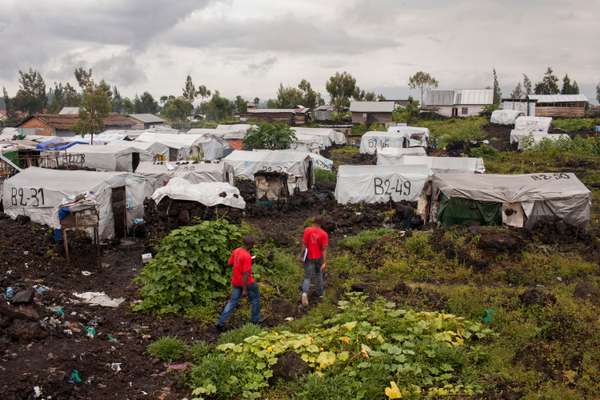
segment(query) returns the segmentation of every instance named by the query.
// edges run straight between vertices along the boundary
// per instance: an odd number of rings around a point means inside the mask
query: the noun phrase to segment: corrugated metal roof
[[[350,105],[350,112],[393,112],[395,108],[395,104],[393,102],[377,101],[353,101]]]
[[[79,113],[79,107],[64,107],[60,110],[59,115],[78,115]]]
[[[530,99],[538,101],[538,103],[550,103],[571,102],[589,102],[588,98],[584,94],[568,95],[558,94],[553,95],[529,95]]]
[[[148,113],[141,113],[137,114],[129,114],[130,117],[135,119],[144,123],[163,123],[166,121],[161,118],[155,115]]]
[[[247,111],[248,114],[252,114],[273,113],[305,113],[309,111],[309,109],[308,108],[300,109],[272,109],[264,108],[258,109],[248,108]]]
[[[423,99],[424,106],[450,106],[454,105],[455,91],[453,90],[427,90]]]
[[[429,90],[425,93],[424,100],[424,106],[443,106],[466,105],[485,105],[493,103],[493,89],[458,89],[456,90]]]

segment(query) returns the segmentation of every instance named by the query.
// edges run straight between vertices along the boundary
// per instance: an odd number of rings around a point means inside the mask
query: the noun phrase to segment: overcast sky
[[[567,73],[578,82],[590,99],[595,98],[594,87],[600,80],[600,0],[306,0],[300,1],[258,0],[0,0],[0,86],[6,86],[12,96],[16,90],[18,70],[33,67],[41,71],[49,87],[55,81],[74,81],[72,71],[77,66],[92,67],[95,76],[116,85],[128,96],[148,90],[156,97],[166,94],[180,94],[186,74],[190,74],[195,81],[228,96],[273,98],[278,84],[295,85],[304,77],[323,93],[327,78],[337,71],[347,71],[356,77],[361,88],[376,91],[388,97],[406,97],[408,76],[418,70],[428,71],[439,80],[441,88],[479,88],[492,85],[491,70],[496,67],[505,96],[526,72],[535,83],[550,64],[560,77]]]

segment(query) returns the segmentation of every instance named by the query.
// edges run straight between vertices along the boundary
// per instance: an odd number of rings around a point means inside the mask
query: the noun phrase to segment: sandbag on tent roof
[[[149,197],[158,188],[166,185],[172,178],[177,177],[184,178],[190,183],[213,182],[227,182],[233,185],[233,179],[234,175],[233,168],[223,162],[169,162],[165,163],[143,162],[137,168],[136,173],[145,176],[149,182],[150,192]]]
[[[400,148],[407,147],[407,139],[403,136],[393,132],[373,131],[369,131],[362,135],[359,152],[362,154],[374,154],[380,149],[389,147],[396,148]]]
[[[428,145],[430,133],[429,129],[424,127],[418,127],[398,125],[389,127],[387,131],[393,133],[397,134],[405,138],[406,138],[407,147],[425,147]]]
[[[84,167],[95,169],[101,171],[126,171],[133,172],[137,166],[138,161],[151,161],[153,157],[151,153],[142,149],[127,145],[112,144],[102,145],[96,145],[78,144],[65,150],[67,153],[76,154],[82,154],[84,157]],[[139,159],[135,160],[135,154],[138,154]]]
[[[481,173],[485,173],[485,169],[483,159],[479,158],[465,157],[438,157],[418,156],[408,155],[399,159],[399,164],[404,165],[427,165],[434,173],[441,172],[458,172]]]
[[[290,128],[297,134],[306,135],[320,136],[327,137],[331,144],[342,145],[347,143],[345,135],[341,132],[336,131],[330,128],[318,128],[298,127],[294,127]]]
[[[540,143],[544,140],[554,141],[563,140],[570,140],[570,136],[567,134],[552,134],[540,132],[529,132],[512,130],[510,136],[510,144],[517,144],[517,150],[524,150],[532,146],[536,145]]]
[[[430,174],[429,168],[423,165],[386,166],[365,165],[343,165],[338,168],[335,196],[338,203],[342,204],[363,202],[368,203],[383,203],[391,201],[397,202],[402,201],[417,201]]]
[[[400,148],[395,148],[387,147],[389,148],[384,148],[377,151],[377,165],[396,165],[400,163],[399,159],[407,155],[426,156],[426,150],[422,147]]]
[[[235,178],[239,177],[251,180],[254,180],[254,175],[259,172],[268,172],[286,174],[288,177],[287,181],[289,193],[293,193],[296,188],[301,191],[307,191],[314,180],[314,171],[311,167],[312,161],[310,157],[307,153],[288,150],[283,151],[273,150],[250,151],[236,150],[223,159],[225,163],[233,167]]]
[[[505,125],[514,125],[518,117],[524,116],[524,112],[516,110],[506,109],[506,110],[502,109],[493,111],[491,115],[490,122],[494,124]]]
[[[509,225],[532,227],[538,220],[550,217],[557,218],[575,226],[584,227],[590,219],[591,193],[579,180],[573,173],[546,173],[515,175],[481,174],[454,174],[435,174],[432,181],[433,189],[433,200],[440,203],[437,219],[443,223],[449,223],[449,215],[460,216],[456,209],[464,206],[468,208],[480,205],[487,207],[496,205],[496,218]],[[451,204],[446,200],[463,199],[474,201],[469,204]],[[507,213],[508,208],[513,211]],[[476,222],[487,222],[483,220]]]
[[[143,203],[146,180],[141,176],[124,172],[103,172],[74,170],[60,170],[31,167],[4,181],[3,194],[4,212],[11,217],[15,218],[20,215],[28,216],[34,222],[47,225],[53,228],[59,228],[58,210],[61,203],[67,196],[73,196],[83,193],[90,192],[94,194],[100,219],[99,224],[99,234],[101,239],[109,239],[113,237],[115,232],[114,227],[113,210],[111,200],[112,189],[121,187],[125,187],[127,225],[131,226],[135,218],[142,218],[144,214]]]
[[[157,205],[163,198],[168,197],[175,200],[196,201],[208,207],[220,205],[241,209],[245,209],[245,202],[240,194],[239,189],[228,183],[222,182],[205,182],[192,184],[184,178],[175,177],[165,186],[157,189],[152,196]]]

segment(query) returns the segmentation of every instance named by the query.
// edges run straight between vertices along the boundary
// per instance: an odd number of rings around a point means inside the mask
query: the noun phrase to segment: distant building
[[[435,89],[426,91],[423,101],[423,110],[431,111],[443,116],[450,117],[465,117],[476,116],[483,111],[485,107],[493,104],[493,89],[470,89],[448,90],[439,90]]]
[[[509,98],[505,98],[507,99],[502,99],[502,103],[501,108],[505,110],[514,110],[518,111],[523,112],[525,116],[536,116],[536,106],[537,100],[533,100],[528,98],[521,98],[517,99]]]
[[[356,124],[360,123],[368,125],[376,122],[384,124],[392,121],[392,114],[396,106],[394,102],[382,101],[352,101],[350,105],[350,111],[352,115],[352,123]]]
[[[589,102],[586,96],[582,94],[572,95],[566,95],[559,94],[555,95],[529,95],[528,98],[536,101],[535,116],[546,117],[584,117],[586,112],[586,108]]]
[[[59,115],[78,115],[79,113],[79,107],[64,107],[60,110]]]
[[[139,123],[132,129],[147,129],[156,126],[163,126],[166,122],[165,120],[153,114],[147,113],[140,113],[138,114],[129,114],[128,117],[132,118]]]
[[[62,115],[58,114],[38,114],[29,117],[16,126],[22,128],[25,134],[32,134],[46,136],[61,136],[65,137],[74,136],[77,134],[73,129],[79,120],[79,115],[66,114]],[[123,115],[112,113],[104,119],[104,129],[135,129],[134,127],[139,125],[138,121]]]
[[[298,107],[294,109],[270,109],[248,108],[246,112],[242,115],[249,121],[266,122],[272,123],[275,122],[282,122],[292,126],[304,125],[310,121],[310,117],[309,113],[310,109],[302,107]]]
[[[329,121],[333,120],[333,107],[330,105],[323,105],[318,107],[313,110],[313,119],[316,121]]]

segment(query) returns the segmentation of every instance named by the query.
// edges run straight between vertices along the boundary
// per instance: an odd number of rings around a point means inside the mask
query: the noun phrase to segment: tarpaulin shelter
[[[422,127],[404,126],[398,125],[400,126],[390,126],[387,131],[401,136],[406,139],[404,147],[427,147],[429,141],[430,133],[429,129]]]
[[[153,157],[151,153],[142,149],[129,145],[112,144],[102,145],[96,145],[78,144],[67,149],[66,152],[72,154],[80,154],[84,156],[83,163],[84,167],[94,169],[100,171],[123,171],[134,172],[140,161],[152,161]]]
[[[170,153],[169,161],[185,160],[191,157],[198,157],[201,148],[197,141],[203,138],[203,135],[189,134],[170,133],[156,132],[148,130],[140,134],[134,141],[153,143],[160,143],[167,146],[172,150]]]
[[[502,109],[493,111],[491,115],[490,122],[494,124],[505,125],[513,125],[516,123],[516,119],[519,117],[525,116],[525,113],[522,111],[510,109]]]
[[[362,135],[359,150],[361,154],[376,154],[376,152],[384,148],[399,148],[408,147],[408,140],[402,135],[393,132],[373,131],[369,131]]]
[[[520,116],[515,121],[515,130],[519,131],[528,132],[538,132],[547,133],[551,125],[552,121],[552,117],[542,117],[524,116]]]
[[[333,129],[329,128],[319,128],[297,127],[292,128],[296,135],[303,135],[320,136],[328,139],[329,143],[337,145],[342,145],[347,143],[346,138],[344,134]]]
[[[397,148],[387,147],[389,148],[384,148],[377,151],[377,165],[396,165],[400,163],[400,159],[405,156],[408,155],[426,156],[426,152],[423,147],[401,148]]]
[[[213,182],[191,183],[183,178],[175,177],[165,186],[157,189],[151,197],[158,204],[166,197],[175,200],[194,201],[209,207],[220,205],[241,209],[245,209],[245,202],[240,194],[239,189],[226,182]]]
[[[484,173],[485,171],[484,163],[482,158],[464,157],[437,157],[421,156],[407,155],[398,159],[398,163],[393,165],[426,165],[431,169],[433,173],[444,172],[456,172],[479,173]]]
[[[331,171],[333,168],[333,161],[319,154],[312,152],[305,152],[312,160],[315,169],[319,169]],[[290,149],[288,150],[277,150],[281,152],[289,151],[295,153],[299,152],[298,151]],[[257,151],[266,151],[264,150],[254,150]]]
[[[35,149],[42,151],[60,151],[68,149],[78,144],[86,144],[86,142],[81,140],[71,141],[65,140],[65,138],[59,137],[53,137],[46,141],[37,144]]]
[[[52,228],[60,228],[58,213],[60,205],[67,196],[74,196],[84,193],[92,193],[98,206],[99,218],[99,235],[101,239],[109,239],[122,236],[126,227],[132,226],[134,218],[142,218],[144,213],[143,205],[146,181],[142,176],[124,172],[103,172],[76,170],[59,170],[31,167],[4,181],[2,196],[4,212],[12,218],[22,215],[27,216],[34,222],[46,225]]]
[[[338,168],[335,197],[339,204],[358,203],[378,203],[407,201],[411,202],[417,201],[430,174],[429,167],[422,165],[384,166],[374,165],[343,165]]]
[[[432,182],[432,205],[431,220],[447,225],[476,223],[483,224],[504,224],[517,227],[531,227],[540,220],[549,219],[557,219],[584,229],[590,218],[591,193],[573,173],[546,173],[515,175],[479,174],[469,174],[453,173],[451,174],[434,174]]]
[[[150,193],[149,196],[158,188],[166,185],[172,179],[176,177],[182,178],[193,184],[205,182],[225,182],[233,184],[234,180],[234,172],[232,167],[222,162],[167,162],[163,163],[149,162],[141,162],[135,173],[142,175],[147,178]]]
[[[223,159],[225,163],[232,166],[236,178],[240,177],[246,179],[253,180],[256,173],[276,173],[286,175],[289,193],[293,193],[297,189],[300,191],[306,191],[313,185],[314,179],[314,170],[311,157],[306,152],[297,152],[289,150],[284,151],[272,150],[248,151],[236,150]]]
[[[298,151],[315,152],[319,152],[320,150],[324,150],[332,146],[332,142],[329,137],[320,135],[314,135],[302,133],[295,133],[296,140],[290,145],[291,149]]]

